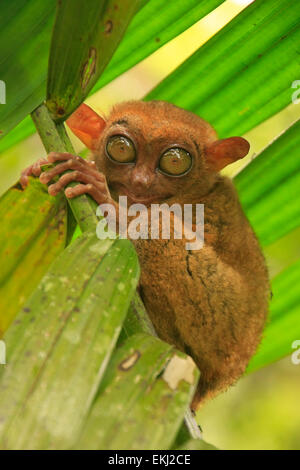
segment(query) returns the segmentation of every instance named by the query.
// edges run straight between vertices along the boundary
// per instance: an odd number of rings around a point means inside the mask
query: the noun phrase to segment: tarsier
[[[143,239],[133,240],[141,266],[140,293],[158,336],[190,355],[195,361],[202,374],[191,406],[194,410],[206,399],[225,389],[241,376],[260,341],[268,310],[269,286],[267,269],[258,241],[240,205],[236,191],[230,179],[220,175],[219,171],[227,165],[245,156],[249,150],[249,143],[240,136],[219,140],[212,126],[196,115],[166,102],[159,101],[145,102],[133,101],[116,105],[107,119],[102,118],[83,103],[67,122],[72,130],[93,153],[89,161],[67,153],[51,153],[28,168],[21,175],[21,186],[26,186],[29,175],[39,176],[42,183],[49,184],[48,192],[53,196],[64,190],[69,199],[87,192],[98,204],[111,203],[118,210],[118,196],[127,196],[129,204],[142,202],[149,211],[153,203],[204,204],[204,246],[198,250],[186,250],[186,239]],[[56,162],[53,169],[42,172],[42,165]],[[67,170],[73,170],[64,174],[54,183],[53,179]],[[71,181],[79,182],[76,186],[65,188]]]

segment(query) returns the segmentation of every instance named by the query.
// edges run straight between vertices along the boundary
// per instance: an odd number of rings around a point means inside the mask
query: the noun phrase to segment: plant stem
[[[55,124],[51,117],[47,108],[43,103],[31,113],[32,118],[42,141],[47,152],[64,152],[75,153],[70,140],[67,135],[63,124]],[[97,205],[90,196],[86,195],[80,195],[82,196],[72,199],[67,200],[79,226],[82,231],[95,231],[98,220],[96,216],[96,209]],[[70,187],[76,185],[76,183],[70,183]]]

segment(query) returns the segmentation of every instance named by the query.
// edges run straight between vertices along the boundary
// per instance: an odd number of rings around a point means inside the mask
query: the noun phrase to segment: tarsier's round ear
[[[248,141],[241,137],[231,137],[229,138],[220,140],[213,142],[210,146],[206,147],[205,151],[206,161],[208,168],[214,171],[219,171],[229,164],[234,162],[245,157],[248,153],[250,148]]]
[[[102,132],[106,124],[105,120],[101,117],[87,105],[83,103],[77,109],[66,121],[67,125],[72,131],[89,149],[94,150],[100,135]]]

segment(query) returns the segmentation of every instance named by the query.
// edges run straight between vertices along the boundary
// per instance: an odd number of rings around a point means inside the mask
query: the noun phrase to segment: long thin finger
[[[70,166],[71,169],[75,169],[80,168],[80,166],[86,170],[88,169],[94,177],[100,181],[106,180],[105,178],[97,169],[96,162],[93,160],[86,160],[79,156],[68,153],[50,152],[48,156],[48,161],[51,163],[55,163],[61,161],[68,161],[73,160],[75,166]]]
[[[79,196],[83,194],[88,194],[99,204],[104,203],[103,194],[95,188],[95,186],[91,184],[79,184],[72,188],[68,188],[65,190],[65,194],[67,198],[73,198]]]
[[[59,161],[64,161],[77,158],[78,159],[83,160],[82,158],[73,154],[65,152],[50,152],[48,155],[48,162],[53,163],[55,163]]]
[[[23,189],[24,188],[27,186],[28,182],[28,178],[32,173],[32,164],[31,166],[26,168],[26,169],[22,171],[20,178],[20,183]]]
[[[45,159],[39,159],[38,161],[26,168],[21,172],[20,181],[21,186],[24,188],[27,186],[28,182],[28,177],[32,175],[37,176],[41,173],[40,166],[49,162]]]
[[[100,191],[105,191],[106,187],[104,182],[95,182],[94,177],[90,175],[80,171],[76,170],[65,174],[60,177],[59,181],[49,186],[48,191],[50,195],[54,196],[58,194],[66,185],[73,181],[81,182],[88,184],[96,184]]]
[[[93,179],[103,183],[106,182],[105,176],[103,174],[99,172],[95,164],[96,163],[89,162],[85,160],[80,157],[76,157],[73,159],[73,163],[70,162],[70,168],[76,170],[78,170],[90,175]]]
[[[82,171],[86,174],[88,174],[96,180],[101,182],[105,182],[106,180],[104,175],[97,170],[96,163],[93,161],[88,161],[78,156],[73,156],[74,165],[70,163],[71,170],[72,169],[77,169]]]
[[[105,182],[105,177],[99,171],[88,165],[87,165],[85,161],[79,157],[74,157],[62,163],[57,164],[53,169],[44,172],[40,177],[40,181],[45,184],[49,182],[56,176],[62,173],[67,170],[77,170],[85,172],[86,174],[90,174],[94,179],[101,182]]]
[[[55,167],[50,170],[46,171],[40,175],[40,180],[43,184],[47,184],[49,182],[56,176],[64,172],[65,171],[72,169],[76,169],[73,164],[73,160],[69,160],[64,163],[57,164]],[[73,168],[70,167],[74,166],[73,167]]]
[[[38,176],[40,175],[42,170],[41,169],[41,165],[48,164],[48,161],[45,159],[40,159],[34,163],[31,168],[32,169],[32,173],[34,176]]]
[[[89,189],[90,190],[92,189],[87,186],[91,186],[92,188],[92,185],[79,184],[73,187],[70,187],[65,190],[65,193],[66,197],[71,198],[72,198],[88,193]]]
[[[23,174],[20,178],[20,183],[22,188],[25,189],[28,184],[28,176],[24,175]]]

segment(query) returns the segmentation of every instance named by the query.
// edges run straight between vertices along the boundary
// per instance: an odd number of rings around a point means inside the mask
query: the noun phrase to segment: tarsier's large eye
[[[171,176],[181,176],[187,173],[191,169],[192,165],[192,158],[190,154],[185,150],[181,148],[174,147],[167,150],[161,157],[159,163],[159,169],[161,172]]]
[[[136,157],[136,153],[134,145],[132,141],[128,138],[124,136],[120,135],[116,135],[110,137],[107,142],[106,149],[108,156],[113,160],[120,163],[129,163],[134,161]]]

